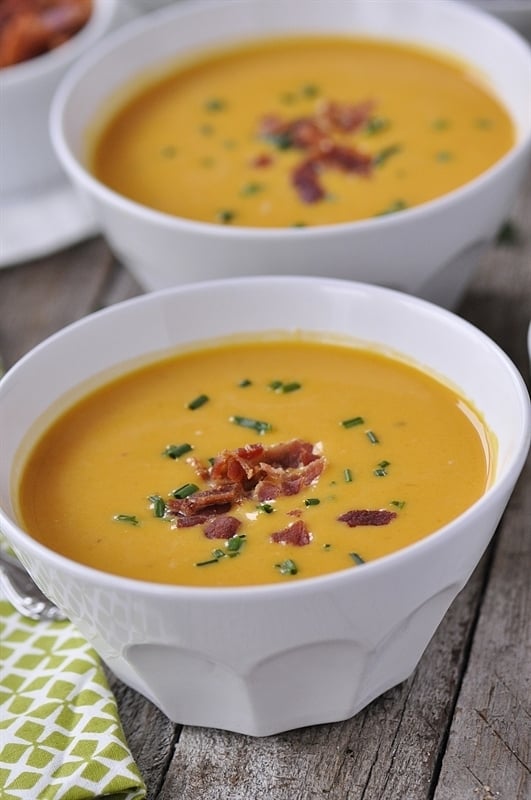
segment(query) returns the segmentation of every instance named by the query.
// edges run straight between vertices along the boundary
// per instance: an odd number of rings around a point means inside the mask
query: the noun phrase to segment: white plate
[[[6,267],[47,255],[96,234],[98,229],[94,219],[73,188],[66,181],[53,188],[50,192],[19,199],[10,203],[0,205],[0,267]]]

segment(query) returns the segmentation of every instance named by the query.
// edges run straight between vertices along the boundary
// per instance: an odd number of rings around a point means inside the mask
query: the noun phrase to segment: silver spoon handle
[[[62,621],[67,618],[41,591],[21,564],[13,557],[0,548],[0,586],[6,598],[22,615],[35,620],[44,619],[54,621]]]

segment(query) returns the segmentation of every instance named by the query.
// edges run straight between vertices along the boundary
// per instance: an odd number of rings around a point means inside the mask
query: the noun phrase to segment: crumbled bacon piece
[[[236,534],[241,524],[241,521],[235,517],[231,516],[223,515],[224,516],[212,517],[205,522],[203,530],[206,537],[210,539],[230,539]]]
[[[346,512],[338,517],[338,521],[346,522],[349,527],[366,526],[376,526],[387,525],[397,516],[396,512],[380,509],[369,510],[367,509],[359,509]]]
[[[258,168],[262,168],[270,166],[273,162],[273,157],[266,153],[261,153],[256,155],[251,159],[250,164],[253,167]]]
[[[275,543],[289,544],[297,546],[303,546],[308,545],[311,541],[311,534],[306,524],[303,520],[300,519],[281,530],[272,534],[270,540]]]
[[[325,195],[325,191],[318,179],[318,161],[312,159],[308,159],[296,167],[292,173],[292,182],[301,200],[306,203],[314,203],[320,201]]]

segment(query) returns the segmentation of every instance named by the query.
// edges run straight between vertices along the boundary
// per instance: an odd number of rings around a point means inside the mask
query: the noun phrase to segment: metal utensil
[[[16,609],[19,613],[33,620],[63,621],[68,618],[45,596],[19,561],[8,553],[4,547],[0,546],[0,586],[6,598]]]

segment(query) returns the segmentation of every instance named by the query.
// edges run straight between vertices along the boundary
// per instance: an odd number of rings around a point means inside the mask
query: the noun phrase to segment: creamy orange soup
[[[267,227],[299,227],[346,222],[396,212],[437,198],[478,176],[509,151],[515,139],[513,124],[505,109],[470,66],[428,51],[383,41],[334,37],[271,40],[208,56],[180,66],[144,88],[128,87],[128,100],[102,123],[91,152],[91,169],[102,182],[128,198],[158,210],[194,220],[231,225]]]
[[[18,500],[22,524],[36,539],[70,558],[108,572],[157,582],[217,586],[284,582],[354,568],[417,541],[456,517],[482,495],[488,483],[492,458],[487,431],[476,412],[450,388],[414,366],[382,354],[335,343],[320,343],[301,336],[278,340],[235,343],[182,353],[140,368],[94,390],[58,417],[37,443],[23,469]]]

